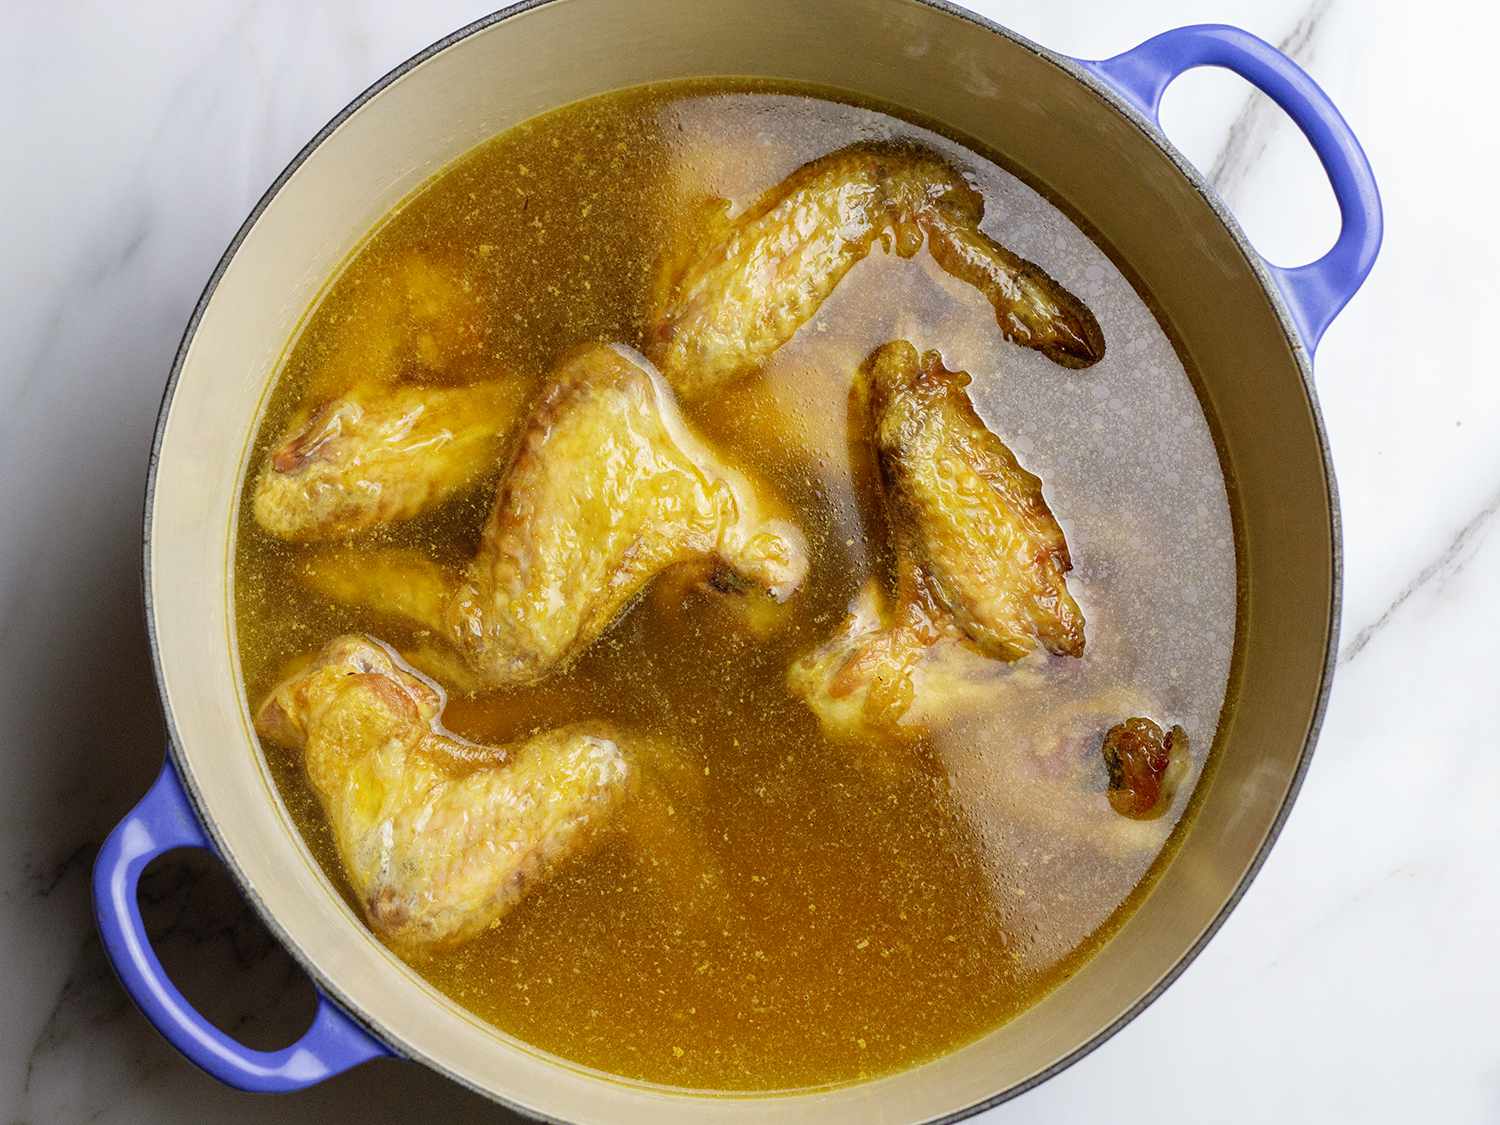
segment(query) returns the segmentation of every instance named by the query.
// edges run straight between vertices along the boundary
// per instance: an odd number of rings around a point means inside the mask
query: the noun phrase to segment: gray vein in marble
[[[1264,155],[1270,134],[1284,115],[1269,98],[1252,89],[1232,125],[1209,173],[1208,181],[1226,201],[1232,202],[1239,188]],[[1313,0],[1288,33],[1275,46],[1302,66],[1307,66],[1314,56],[1317,36],[1327,14],[1333,6],[1333,0]]]
[[[1340,664],[1347,664],[1360,655],[1387,624],[1396,617],[1411,598],[1436,581],[1444,582],[1460,572],[1478,550],[1500,506],[1500,491],[1493,493],[1477,514],[1464,525],[1439,555],[1425,566],[1402,589],[1377,619],[1361,629],[1340,654]]]
[[[186,71],[162,101],[162,113],[141,147],[140,159],[129,179],[128,206],[111,209],[98,225],[99,239],[84,239],[85,259],[77,274],[78,281],[45,316],[34,337],[38,341],[32,355],[17,367],[18,376],[8,391],[11,396],[10,408],[0,416],[0,450],[10,442],[12,427],[27,416],[26,407],[37,384],[47,377],[51,354],[73,311],[87,306],[88,299],[136,266],[142,251],[156,234],[148,190],[153,169],[151,155],[175,136],[185,135],[184,107],[194,114],[199,127],[206,127],[234,88],[220,81],[209,81],[226,66],[226,57],[242,44],[255,13],[253,5],[239,10],[206,50],[197,65]],[[242,195],[254,199],[251,184],[244,184]],[[241,170],[250,175],[249,161],[240,161]],[[0,621],[0,638],[5,636],[4,623]],[[256,161],[257,169],[268,161]],[[278,154],[268,160],[273,166]]]
[[[1288,933],[1279,944],[1267,947],[1261,965],[1262,971],[1269,973],[1296,959],[1305,950],[1318,947],[1323,936],[1348,926],[1349,916],[1382,903],[1392,881],[1400,879],[1412,880],[1420,877],[1420,873],[1409,858],[1394,867],[1376,870],[1344,893],[1330,898],[1315,917],[1311,918],[1294,933]]]
[[[92,295],[132,267],[152,232],[149,210],[137,196],[132,213],[121,220],[112,215],[102,224],[112,243],[102,254],[103,260],[78,274],[78,285],[61,295],[36,334],[37,343],[30,357],[17,366],[19,376],[9,390],[12,397],[7,410],[0,415],[0,449],[11,444],[12,429],[29,419],[28,403],[37,385],[46,378],[50,365],[48,361],[69,318]],[[0,622],[0,639],[9,633],[9,622]]]
[[[194,855],[155,863],[143,878],[138,896],[147,930],[168,972],[201,1007],[205,988],[219,992],[204,1013],[231,1035],[266,1048],[293,1038],[306,1023],[312,996],[305,977],[243,901],[227,875],[208,856]],[[28,1106],[56,1097],[59,1089],[69,1089],[81,1121],[98,1119],[115,1107],[120,1090],[138,1088],[158,1072],[178,1067],[177,1057],[162,1039],[140,1033],[142,1022],[115,982],[96,933],[89,929],[71,957],[63,981],[30,1044],[21,1084],[21,1104]],[[101,1089],[73,1089],[67,1084],[79,1037],[95,1038],[104,1032],[130,1044],[124,1076]],[[236,971],[225,979],[220,976],[231,966]]]
[[[76,846],[71,852],[44,871],[37,871],[34,865],[28,864],[29,871],[33,884],[30,895],[35,898],[47,898],[70,876],[79,869],[87,870],[98,846],[98,841],[91,838]],[[10,898],[8,891],[5,897]]]
[[[65,981],[44,1021],[41,1032],[34,1039],[27,1058],[22,1088],[23,1096],[30,1093],[39,1059],[67,1039],[67,1034],[63,1029],[63,1014],[70,1002],[75,1000],[81,989],[81,968],[87,964],[91,947],[97,946],[98,940],[96,933],[88,932],[75,956]],[[114,998],[123,1004],[123,994]]]

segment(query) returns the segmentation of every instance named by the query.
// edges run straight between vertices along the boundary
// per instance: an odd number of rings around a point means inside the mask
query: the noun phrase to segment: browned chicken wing
[[[1080,656],[1084,647],[1084,619],[1064,580],[1071,565],[1064,536],[1043,497],[1041,480],[1021,467],[1011,451],[978,417],[967,394],[968,374],[946,370],[935,351],[919,357],[913,345],[901,340],[878,348],[862,370],[869,407],[869,423],[890,527],[900,531],[900,549],[912,552],[928,579],[933,600],[952,615],[967,639],[990,657],[1016,660],[1040,645],[1053,654]]]
[[[372,929],[393,946],[411,951],[455,945],[490,927],[565,860],[585,849],[635,786],[637,770],[612,728],[601,724],[574,724],[504,747],[481,746],[456,737],[442,727],[443,691],[405,666],[387,648],[365,637],[345,636],[334,639],[304,668],[275,687],[256,712],[256,729],[267,741],[302,752],[309,781],[323,806],[344,869]]]
[[[800,530],[779,516],[779,506],[761,486],[729,467],[689,429],[667,388],[649,368],[621,349],[595,345],[564,363],[532,412],[501,485],[475,559],[457,576],[411,553],[377,555],[372,563],[351,570],[335,559],[311,563],[307,574],[313,586],[341,600],[365,603],[425,625],[460,655],[479,685],[494,687],[535,682],[588,647],[654,578],[671,567],[711,561],[779,602],[796,590],[807,572],[807,552]]]
[[[507,434],[521,414],[525,395],[519,382],[506,378],[458,388],[364,384],[298,413],[266,458],[256,482],[252,509],[259,526],[282,539],[303,541],[340,538],[413,517],[461,493],[498,460]]]
[[[918,147],[885,143],[853,145],[808,163],[781,182],[732,222],[720,217],[705,224],[705,246],[695,255],[675,251],[663,267],[649,353],[677,391],[687,397],[700,397],[759,367],[810,318],[848,272],[879,243],[903,257],[913,256],[925,241],[940,268],[983,291],[1006,338],[1040,351],[1064,367],[1085,367],[1104,355],[1103,335],[1088,308],[1040,269],[992,240],[980,230],[984,199],[939,155]]]
[[[1082,655],[1085,622],[1063,578],[1070,566],[1066,542],[1043,497],[1039,479],[1022,469],[1007,446],[981,422],[966,394],[967,375],[945,370],[935,352],[921,357],[902,340],[880,347],[862,367],[853,392],[854,441],[868,441],[885,511],[883,522],[894,556],[895,598],[888,600],[878,583],[869,584],[836,635],[794,663],[788,674],[789,687],[808,702],[831,737],[858,740],[919,733],[922,723],[911,711],[920,691],[925,697],[921,715],[939,714],[987,678],[955,654],[955,642],[994,660],[1014,661],[1041,647],[1057,655]]]

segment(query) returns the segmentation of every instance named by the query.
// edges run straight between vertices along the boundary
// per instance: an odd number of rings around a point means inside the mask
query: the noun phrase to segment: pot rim
[[[1331,601],[1319,685],[1308,729],[1284,798],[1249,864],[1219,910],[1173,966],[1135,1003],[1064,1056],[1029,1077],[964,1108],[928,1120],[930,1125],[945,1125],[967,1119],[1028,1092],[1094,1052],[1156,1001],[1192,964],[1242,900],[1276,842],[1300,793],[1324,719],[1338,657],[1343,588],[1343,553],[1340,505],[1331,451],[1313,379],[1312,356],[1297,329],[1279,287],[1230,210],[1201,173],[1171,142],[1162,129],[1078,60],[1049,49],[985,17],[947,0],[896,0],[932,9],[978,26],[1062,70],[1123,117],[1159,149],[1204,199],[1228,232],[1267,296],[1294,358],[1307,401],[1323,467],[1330,524]],[[559,0],[519,0],[453,31],[395,66],[349,101],[300,149],[261,196],[230,241],[208,279],[187,322],[166,381],[149,452],[144,502],[142,576],[145,625],[159,702],[168,739],[168,752],[197,818],[213,842],[217,854],[260,919],[321,993],[337,1003],[357,1024],[403,1059],[418,1061],[448,1079],[535,1121],[552,1119],[463,1078],[432,1057],[412,1049],[366,1016],[360,1004],[325,976],[270,911],[243,872],[205,806],[178,732],[168,693],[156,627],[151,578],[153,505],[166,424],[188,352],[205,312],[241,245],[288,181],[324,142],[361,108],[415,68],[466,39],[513,17]]]

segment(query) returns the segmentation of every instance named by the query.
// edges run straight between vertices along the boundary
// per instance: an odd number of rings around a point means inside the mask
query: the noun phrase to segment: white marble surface
[[[1347,113],[1373,158],[1387,202],[1387,244],[1373,278],[1325,338],[1317,371],[1342,486],[1348,561],[1343,661],[1314,768],[1283,838],[1247,899],[1184,979],[1113,1041],[1059,1078],[986,1118],[1007,1125],[1047,1121],[1500,1121],[1500,874],[1500,762],[1490,725],[1500,692],[1490,631],[1500,627],[1500,387],[1488,342],[1500,323],[1500,230],[1490,218],[1500,160],[1488,64],[1476,53],[1500,31],[1493,6],[1380,0],[1162,0],[1106,6],[1080,0],[985,0],[974,6],[1034,38],[1072,54],[1105,56],[1167,26],[1210,18],[1236,22],[1295,50]],[[10,1122],[326,1121],[495,1120],[505,1115],[414,1064],[376,1063],[300,1096],[267,1101],[226,1091],[179,1059],[124,999],[103,961],[90,919],[86,876],[97,843],[158,769],[161,738],[139,608],[139,517],[148,438],[170,358],[199,289],[244,213],[304,140],[358,90],[412,52],[484,11],[480,3],[162,3],[27,5],[9,8],[0,42],[0,152],[0,727],[7,814],[0,818],[0,957],[7,992],[0,1024],[0,1116]],[[1217,181],[1262,248],[1283,262],[1309,258],[1331,240],[1335,212],[1309,153],[1288,124],[1227,75],[1197,73],[1168,94],[1167,128]],[[169,861],[148,883],[149,913],[172,967],[207,1010],[264,1047],[286,1040],[308,1014],[308,989],[206,861]]]

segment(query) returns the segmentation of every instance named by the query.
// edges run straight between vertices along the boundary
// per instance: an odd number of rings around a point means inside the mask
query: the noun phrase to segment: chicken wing
[[[1071,567],[1065,536],[1043,498],[1041,480],[1021,467],[1005,443],[985,426],[967,396],[968,374],[945,370],[936,351],[919,357],[911,343],[897,341],[880,347],[866,363],[857,393],[868,396],[870,430],[890,527],[900,532],[902,549],[912,552],[929,581],[932,599],[952,616],[968,640],[988,656],[1016,660],[1040,645],[1053,654],[1080,656],[1084,648],[1084,617],[1068,590],[1064,576]]]
[[[344,870],[372,929],[393,946],[412,951],[454,945],[476,935],[501,918],[566,859],[584,850],[634,787],[637,770],[610,726],[576,723],[506,747],[479,746],[452,735],[441,726],[443,691],[407,668],[386,647],[365,637],[345,636],[331,641],[307,666],[275,687],[256,712],[256,730],[268,741],[302,752],[309,780],[324,808]]]
[[[851,396],[852,441],[869,445],[853,462],[872,461],[883,511],[875,532],[890,539],[896,597],[888,599],[879,581],[868,583],[835,636],[797,660],[788,671],[788,686],[810,705],[829,737],[844,741],[880,742],[919,734],[926,723],[993,686],[993,677],[962,656],[964,649],[991,659],[1014,661],[1042,646],[1053,653],[1078,656],[1084,648],[1083,618],[1063,579],[1070,564],[1064,536],[1042,497],[1040,480],[1020,467],[1013,454],[976,414],[965,391],[968,376],[944,370],[936,353],[920,357],[909,343],[898,341],[879,348],[862,367]]]
[[[361,602],[425,626],[457,651],[483,686],[498,687],[536,682],[590,645],[653,579],[670,567],[710,560],[779,602],[799,588],[809,563],[801,530],[774,513],[779,506],[759,485],[728,466],[690,430],[661,379],[624,349],[594,345],[562,365],[530,416],[505,475],[474,560],[459,574],[450,574],[420,556],[389,554],[351,572],[336,559],[313,560],[306,573],[313,586],[340,600]]]
[[[301,541],[341,538],[415,516],[459,494],[497,462],[506,437],[522,410],[525,390],[517,379],[504,378],[460,388],[362,385],[297,414],[266,458],[255,485],[252,510],[259,525],[278,538]]]
[[[913,256],[925,241],[939,267],[981,291],[994,307],[997,323],[1007,339],[1038,350],[1065,367],[1087,367],[1103,356],[1104,340],[1096,320],[1085,305],[1037,267],[982,234],[983,198],[938,154],[915,146],[873,142],[846,147],[802,166],[732,222],[718,216],[705,224],[705,248],[696,256],[674,252],[661,270],[648,352],[675,389],[685,397],[698,398],[756,369],[815,313],[850,269],[880,243],[903,257]]]

